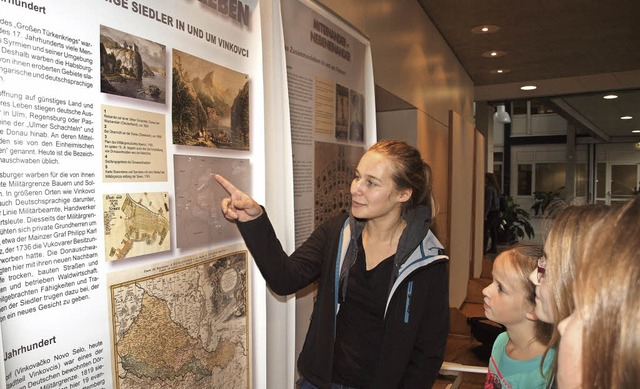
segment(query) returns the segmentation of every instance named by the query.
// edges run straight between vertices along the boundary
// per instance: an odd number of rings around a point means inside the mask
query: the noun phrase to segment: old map
[[[105,247],[107,260],[114,260],[170,250],[170,231],[169,216],[168,193],[164,192],[158,193],[146,193],[112,194],[103,196],[103,201],[105,236]]]
[[[190,264],[179,268],[176,262],[149,270],[155,275],[110,285],[114,343],[116,388],[125,389],[139,388],[152,389],[249,388],[247,301],[247,255],[245,250],[218,257],[201,260],[208,255],[181,262]]]

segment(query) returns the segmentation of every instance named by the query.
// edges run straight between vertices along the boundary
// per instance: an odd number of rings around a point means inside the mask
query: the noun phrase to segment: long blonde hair
[[[582,381],[584,387],[611,388],[640,388],[640,334],[637,329],[640,322],[640,196],[636,196],[621,208],[608,214],[599,230],[590,232],[584,240],[585,244],[580,253],[574,290],[578,308],[583,320]]]
[[[553,332],[542,360],[541,366],[544,364],[550,350],[556,347],[560,340],[560,334],[557,329],[557,325],[574,311],[573,288],[579,249],[585,245],[585,239],[590,231],[597,231],[602,224],[602,220],[610,209],[607,205],[588,204],[586,205],[568,205],[556,213],[550,230],[546,239],[545,251],[546,261],[545,283],[549,289],[553,300],[548,302],[553,316]],[[552,371],[554,375],[557,370],[557,353],[553,354]]]

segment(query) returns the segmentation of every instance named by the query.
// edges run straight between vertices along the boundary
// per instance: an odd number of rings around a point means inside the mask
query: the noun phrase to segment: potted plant
[[[533,191],[534,198],[534,202],[531,208],[535,216],[543,215],[547,209],[553,202],[558,200],[562,198],[562,191],[565,187],[561,187],[552,191]]]
[[[511,244],[515,243],[527,236],[529,239],[533,238],[535,234],[534,229],[530,221],[529,213],[522,208],[511,196],[503,196],[501,199],[501,214],[494,222],[499,223],[498,232],[498,238],[500,242]]]

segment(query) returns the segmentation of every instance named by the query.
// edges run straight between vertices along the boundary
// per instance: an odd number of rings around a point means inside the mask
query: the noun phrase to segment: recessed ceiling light
[[[537,86],[533,85],[526,85],[519,88],[524,91],[528,91],[537,89]]]
[[[482,57],[489,58],[495,58],[504,56],[506,53],[506,52],[498,50],[494,50],[490,51],[482,53]]]
[[[617,99],[618,97],[618,96],[614,94],[611,94],[603,96],[603,99],[607,99],[608,100],[613,99]]]
[[[502,74],[509,73],[510,71],[510,69],[502,68],[500,69],[496,69],[490,70],[490,73],[493,74]]]
[[[471,32],[475,34],[483,34],[494,33],[500,30],[500,27],[493,25],[480,25],[471,29]]]
[[[620,117],[620,119],[625,120],[629,120],[633,118],[632,116],[627,115],[625,116]]]
[[[630,131],[633,133],[640,133],[640,129],[637,129],[635,130]]]

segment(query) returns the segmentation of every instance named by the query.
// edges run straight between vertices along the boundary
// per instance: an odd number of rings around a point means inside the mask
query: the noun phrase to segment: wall
[[[473,123],[473,107],[474,85],[446,43],[416,0],[352,0],[348,1],[336,0],[323,0],[322,3],[369,37],[371,42],[375,84],[381,87],[409,103],[446,127],[448,123],[449,109],[457,112],[465,121]]]

